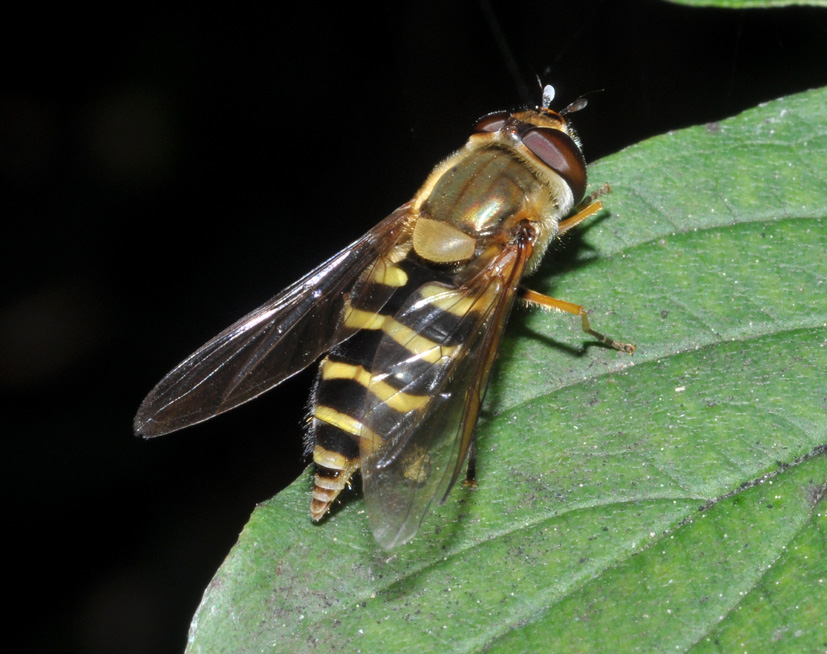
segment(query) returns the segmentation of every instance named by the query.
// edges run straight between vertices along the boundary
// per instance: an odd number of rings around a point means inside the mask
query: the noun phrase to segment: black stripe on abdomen
[[[403,418],[409,422],[411,412],[425,410],[431,400],[429,396],[404,391],[412,387],[425,389],[437,384],[444,374],[443,366],[447,365],[464,345],[477,321],[464,319],[479,310],[474,298],[468,298],[451,287],[450,277],[410,254],[400,262],[375,267],[370,273],[397,284],[389,294],[387,285],[370,277],[363,282],[351,305],[344,308],[344,327],[356,332],[333,349],[321,363],[314,391],[310,435],[314,443],[313,458],[317,465],[317,477],[312,512],[315,520],[320,517],[359,465],[360,452],[373,451]],[[366,403],[376,407],[367,426],[363,422]],[[383,295],[388,298],[379,311],[372,299]],[[381,343],[381,362],[375,359]],[[399,313],[406,306],[405,315]]]

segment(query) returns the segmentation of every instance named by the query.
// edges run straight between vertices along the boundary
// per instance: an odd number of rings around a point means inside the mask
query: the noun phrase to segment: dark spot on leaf
[[[812,484],[807,488],[808,496],[808,500],[813,507],[823,501],[827,495],[827,483],[823,484]]]

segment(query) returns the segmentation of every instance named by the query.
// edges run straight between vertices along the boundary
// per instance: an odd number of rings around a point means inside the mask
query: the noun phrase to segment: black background
[[[160,10],[119,4],[116,11],[42,10],[4,22],[0,90],[0,210],[3,220],[0,330],[6,590],[9,651],[112,652],[178,652],[184,648],[188,624],[202,593],[255,506],[294,480],[303,468],[300,426],[312,373],[303,374],[249,406],[173,436],[146,442],[131,435],[131,419],[142,397],[169,369],[206,340],[345,245],[411,196],[434,164],[462,144],[478,115],[537,100],[535,74],[556,85],[558,108],[591,91],[589,107],[575,116],[587,159],[595,160],[657,133],[731,116],[762,101],[827,84],[827,12],[803,8],[749,11],[697,10],[651,1],[442,2],[430,0],[367,8],[349,3],[261,10],[192,7]]]

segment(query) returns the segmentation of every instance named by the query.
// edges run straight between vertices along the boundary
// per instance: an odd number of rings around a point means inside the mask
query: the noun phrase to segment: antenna
[[[597,89],[582,95],[558,113],[564,116],[581,110],[587,106],[588,101],[586,96],[595,93],[599,93],[604,91],[604,89]]]
[[[541,104],[542,108],[548,109],[555,96],[555,90],[553,86],[548,84],[543,87],[542,94],[542,100]]]
[[[587,98],[581,96],[581,97],[569,104],[569,105],[559,112],[562,115],[567,115],[583,109],[587,106],[588,102]]]

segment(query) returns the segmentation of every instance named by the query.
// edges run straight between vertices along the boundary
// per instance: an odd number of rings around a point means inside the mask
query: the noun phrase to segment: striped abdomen
[[[359,331],[331,351],[321,363],[312,400],[312,416],[309,436],[314,446],[313,453],[316,471],[311,511],[313,520],[320,520],[360,466],[360,453],[375,451],[400,421],[410,417],[412,412],[423,412],[430,399],[428,395],[402,391],[413,382],[435,376],[452,348],[462,347],[466,336],[456,329],[459,316],[448,307],[440,307],[439,294],[445,295],[451,288],[445,275],[411,253],[396,264],[384,262],[373,270],[366,284],[381,284],[392,289],[390,297],[381,308],[361,306],[358,299],[345,309],[345,326]],[[365,418],[365,407],[382,403],[382,411],[374,411],[369,418]],[[376,296],[367,287],[360,297]],[[382,341],[381,356],[376,357]]]

